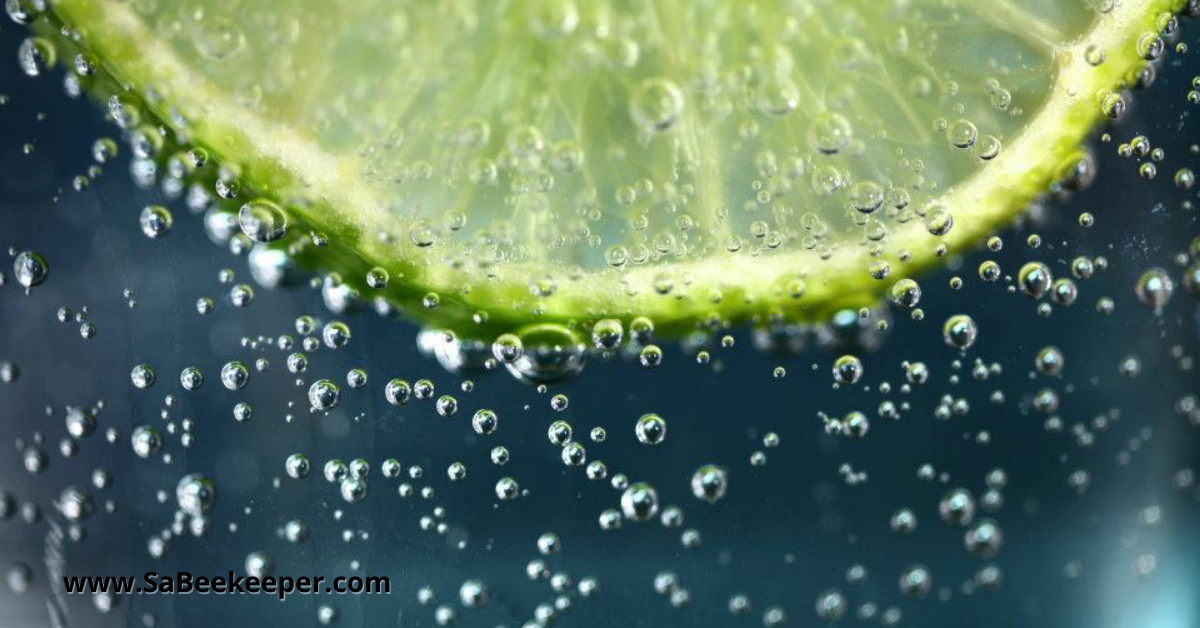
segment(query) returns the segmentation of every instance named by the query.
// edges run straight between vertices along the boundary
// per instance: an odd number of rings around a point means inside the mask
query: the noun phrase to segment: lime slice
[[[1078,144],[1103,115],[1119,116],[1145,62],[1160,55],[1181,0],[654,0],[461,0],[452,2],[229,0],[56,0],[44,17],[34,17],[42,0],[10,1],[43,35],[22,54],[35,71],[58,56],[75,67],[67,82],[103,99],[144,155],[173,176],[215,184],[247,233],[339,277],[365,295],[395,302],[433,324],[482,338],[541,322],[589,330],[597,320],[646,318],[660,331],[682,333],[700,326],[770,318],[814,319],[839,308],[869,304],[894,283],[1000,229],[1037,196],[1086,164]]]

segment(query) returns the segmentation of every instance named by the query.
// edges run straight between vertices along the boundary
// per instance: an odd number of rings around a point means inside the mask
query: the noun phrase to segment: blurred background
[[[1180,628],[1200,625],[1200,412],[1196,408],[1200,302],[1180,285],[1189,243],[1199,234],[1196,192],[1175,184],[1175,171],[1199,166],[1197,105],[1187,102],[1200,68],[1196,24],[1185,22],[1181,40],[1194,50],[1170,55],[1107,141],[1095,140],[1096,181],[1070,198],[1049,199],[1028,224],[1003,234],[1004,250],[965,255],[922,280],[924,321],[884,308],[870,322],[798,329],[782,336],[731,330],[732,347],[714,339],[665,344],[662,365],[648,369],[627,356],[591,357],[580,379],[539,391],[503,371],[449,370],[418,347],[418,327],[363,309],[332,316],[310,286],[268,290],[252,281],[246,258],[210,242],[199,214],[131,181],[127,148],[80,187],[98,137],[121,138],[94,104],[65,96],[60,74],[27,79],[14,60],[24,31],[10,24],[0,31],[0,230],[4,250],[39,252],[50,264],[49,278],[26,295],[5,261],[0,296],[0,362],[9,363],[0,405],[0,626],[155,626],[264,625],[435,626],[456,614],[456,625],[517,627],[557,602],[555,625],[588,627],[818,625],[817,598],[844,604],[840,625]],[[242,572],[254,551],[269,555],[275,575],[390,576],[391,595],[303,596],[66,596],[59,576]],[[978,278],[978,264],[992,258],[1011,276],[1026,261],[1040,260],[1062,277],[1080,255],[1106,258],[1107,267],[1079,285],[1078,301],[1040,316],[1036,302]],[[597,521],[602,511],[621,507],[610,479],[618,473],[656,487],[662,508],[678,506],[683,524],[633,523],[605,532]],[[963,548],[966,529],[941,520],[938,502],[955,487],[972,492],[976,519],[991,518],[1004,534],[997,553],[982,559]],[[217,487],[209,530],[195,536],[177,515],[176,484],[188,473],[202,473]],[[546,430],[559,419],[569,422],[592,460],[604,460],[610,477],[595,482],[563,463]],[[433,400],[388,405],[382,386],[395,377],[429,382],[458,401],[457,415],[440,417]],[[304,351],[294,320],[303,315],[346,322],[354,336],[343,349]],[[370,462],[368,498],[348,504],[321,470],[331,458]],[[342,385],[341,403],[327,416],[309,413],[306,390],[319,377],[343,384],[352,367],[367,371],[364,389]],[[1175,279],[1175,295],[1158,316],[1138,302],[1134,287],[1142,272],[1160,266]],[[690,478],[703,463],[727,469],[729,493],[713,506],[691,496]],[[978,322],[979,340],[962,356],[942,342],[942,322],[962,312]],[[825,434],[821,414],[840,418],[853,410],[869,416],[871,432],[859,441]],[[137,217],[148,203],[171,207],[175,225],[161,240],[143,236]],[[856,386],[834,389],[829,367],[844,352],[862,356],[866,374]],[[669,425],[667,441],[651,448],[636,441],[633,424],[650,411]],[[75,439],[67,432],[67,407],[98,408],[94,434]],[[132,449],[129,435],[146,424],[161,431],[162,449],[143,460]],[[1162,161],[1120,157],[1117,148],[1139,134],[1164,151]],[[233,359],[251,365],[249,384],[235,393],[220,385],[220,368]],[[933,579],[923,598],[902,592],[900,576],[917,564]],[[461,604],[458,589],[468,578],[486,582],[490,600],[476,609]],[[1038,374],[1033,358],[1051,344],[1066,357],[1060,376]],[[467,424],[481,407],[499,416],[497,433],[480,437]],[[308,456],[313,471],[302,481],[288,477],[283,461],[294,452]],[[144,390],[131,385],[130,370],[139,363],[153,367],[158,381]],[[926,364],[929,381],[906,390],[905,362]],[[519,481],[522,497],[500,502],[494,488],[502,476]],[[198,367],[206,381],[191,392],[178,383],[183,368]],[[254,288],[252,304],[235,308],[229,291],[242,282]],[[561,539],[561,552],[543,557],[536,540],[549,531]],[[895,532],[892,520],[904,508],[918,521],[911,534]],[[307,538],[294,544],[281,531],[293,519],[305,523]],[[402,479],[383,478],[379,466],[393,456],[404,466]],[[308,352],[307,373],[289,373],[287,355]],[[527,566],[536,559],[561,578],[530,579]],[[90,516],[72,518],[62,504],[90,503]],[[446,469],[456,461],[466,466],[466,479],[450,481]],[[233,406],[251,404],[252,418],[235,421]],[[583,596],[576,585],[591,576],[600,587]],[[511,454],[503,467],[490,458],[500,444]],[[1139,175],[1141,161],[1156,163],[1157,177]],[[602,444],[587,437],[597,425],[608,431]],[[557,393],[569,397],[565,410],[551,407]],[[1083,211],[1096,217],[1091,229],[1078,224]],[[294,337],[292,349],[279,349],[281,334]],[[208,315],[196,307],[204,297],[214,300]]]

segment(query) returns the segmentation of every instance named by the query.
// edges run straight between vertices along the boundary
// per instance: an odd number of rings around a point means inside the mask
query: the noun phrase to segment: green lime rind
[[[303,266],[336,274],[366,297],[387,299],[424,323],[470,337],[489,338],[536,323],[558,323],[584,331],[595,319],[649,317],[659,333],[677,336],[707,325],[778,320],[820,320],[839,309],[875,304],[891,281],[873,280],[866,268],[882,258],[891,264],[891,280],[920,273],[946,254],[966,250],[1003,227],[1079,163],[1082,142],[1145,64],[1145,39],[1158,36],[1170,15],[1182,6],[1181,0],[1124,1],[1099,18],[1091,31],[1057,51],[1057,78],[1048,98],[1024,130],[993,160],[939,198],[942,205],[955,208],[955,227],[945,235],[932,238],[918,219],[897,226],[888,237],[890,255],[873,258],[865,247],[837,247],[826,257],[808,249],[760,257],[730,253],[670,264],[671,275],[685,283],[665,296],[654,289],[662,266],[585,273],[558,281],[552,290],[533,290],[530,285],[548,271],[538,262],[499,263],[486,278],[476,269],[457,268],[418,252],[410,255],[378,238],[392,220],[367,186],[354,185],[364,167],[355,157],[327,154],[297,132],[249,110],[193,72],[172,47],[157,38],[127,3],[108,0],[58,0],[34,27],[54,43],[63,59],[85,54],[96,60],[97,72],[79,79],[86,91],[103,102],[114,96],[142,112],[141,124],[169,128],[175,133],[161,152],[161,160],[191,145],[205,148],[217,163],[236,172],[243,189],[239,198],[222,202],[233,212],[245,199],[267,197],[285,206],[294,223],[285,246]],[[369,268],[388,267],[392,279],[384,289],[368,288],[364,279]],[[188,176],[209,185],[216,180],[217,167],[211,164]],[[1093,47],[1107,52],[1105,63],[1089,65],[1083,52]],[[295,234],[326,233],[330,245],[317,247]],[[301,187],[310,192],[300,199],[288,192]],[[430,307],[430,294],[437,294],[437,307]]]

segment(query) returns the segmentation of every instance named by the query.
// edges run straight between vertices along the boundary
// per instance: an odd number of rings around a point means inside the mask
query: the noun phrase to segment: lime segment
[[[580,326],[601,319],[650,318],[661,332],[684,332],[702,324],[779,316],[812,319],[841,307],[869,304],[895,282],[992,233],[1080,164],[1079,142],[1104,114],[1117,115],[1145,60],[1157,57],[1178,0],[808,1],[658,0],[654,2],[543,0],[428,2],[171,1],[58,0],[42,25],[62,49],[101,69],[80,75],[85,89],[106,99],[113,117],[132,131],[162,121],[175,132],[169,151],[199,146],[216,159],[192,175],[220,181],[233,212],[250,203],[256,229],[269,217],[273,245],[340,277],[366,295],[399,303],[432,323],[471,335],[490,336],[538,321]]]

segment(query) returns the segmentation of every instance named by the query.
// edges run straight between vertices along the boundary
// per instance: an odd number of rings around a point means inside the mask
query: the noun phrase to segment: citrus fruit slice
[[[1103,115],[1118,116],[1146,61],[1161,55],[1181,0],[764,0],[756,3],[727,0],[463,0],[452,2],[228,0],[56,0],[42,16],[43,0],[9,0],[10,10],[42,33],[21,49],[22,63],[32,75],[61,58],[72,67],[67,88],[101,97],[142,160],[155,160],[161,177],[204,182],[252,238],[335,275],[365,296],[399,304],[433,324],[482,338],[536,323],[590,329],[595,322],[645,317],[665,332],[768,317],[813,319],[840,307],[866,305],[897,281],[994,232],[1036,197],[1086,164],[1079,143]]]

